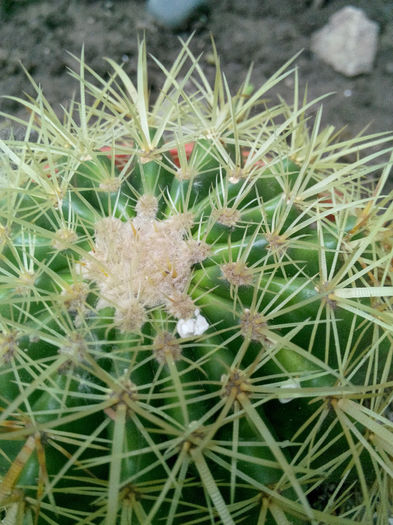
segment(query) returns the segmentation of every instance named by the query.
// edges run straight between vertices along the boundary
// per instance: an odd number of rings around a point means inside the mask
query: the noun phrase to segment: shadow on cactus
[[[317,101],[300,100],[296,72],[288,63],[260,88],[250,92],[250,73],[235,96],[231,94],[216,57],[217,73],[212,88],[186,43],[168,72],[156,102],[149,102],[145,45],[141,42],[135,83],[111,60],[112,76],[104,81],[80,59],[80,99],[71,103],[61,122],[36,85],[36,99],[20,100],[28,112],[24,141],[1,141],[0,376],[0,505],[4,524],[212,524],[386,524],[392,515],[393,425],[386,414],[392,399],[393,317],[392,313],[393,197],[382,193],[389,172],[392,137],[382,134],[342,141],[333,128],[320,129],[321,109],[311,123],[306,114]],[[266,106],[267,91],[289,75],[295,75],[294,103]]]

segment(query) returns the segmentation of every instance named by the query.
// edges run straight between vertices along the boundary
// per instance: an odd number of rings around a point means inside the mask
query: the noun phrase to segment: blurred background
[[[78,88],[77,82],[67,73],[68,68],[77,68],[76,62],[69,53],[79,56],[84,43],[86,62],[101,76],[106,77],[111,69],[102,57],[109,57],[124,64],[125,69],[131,76],[135,74],[138,36],[146,35],[148,51],[167,67],[171,64],[180,50],[179,38],[186,39],[194,32],[191,48],[198,55],[203,52],[201,62],[207,75],[214,79],[214,68],[212,64],[211,33],[214,37],[221,63],[231,88],[235,91],[245,76],[250,63],[254,64],[252,82],[256,87],[299,51],[303,50],[297,60],[302,94],[307,85],[309,100],[330,92],[335,93],[323,100],[324,112],[323,122],[331,124],[338,128],[346,127],[345,134],[352,137],[368,125],[367,133],[393,130],[393,0],[262,0],[206,0],[205,4],[190,10],[180,23],[172,23],[170,19],[180,9],[168,0],[160,0],[170,17],[161,14],[145,0],[0,0],[0,111],[26,116],[15,101],[3,96],[20,97],[33,93],[30,82],[21,65],[41,85],[46,96],[58,111]],[[331,16],[347,5],[362,9],[366,17],[377,24],[377,36],[375,57],[367,72],[349,76],[337,71],[313,51],[312,43],[313,35],[328,23]],[[277,102],[278,95],[290,103],[293,99],[293,79],[291,75],[269,95],[272,102]],[[149,83],[152,96],[158,93],[164,76],[151,60]],[[2,136],[9,130],[9,121],[2,119],[0,126]]]

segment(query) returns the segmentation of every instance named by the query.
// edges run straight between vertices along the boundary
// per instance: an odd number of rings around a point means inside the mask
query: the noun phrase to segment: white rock
[[[177,331],[181,337],[188,337],[196,335],[202,335],[209,327],[207,320],[200,314],[198,308],[193,315],[196,317],[189,319],[180,319],[177,323]]]
[[[280,386],[281,389],[285,390],[295,388],[300,388],[300,382],[295,379],[287,379],[289,380],[283,382]],[[282,397],[284,398],[279,398],[279,402],[283,404],[285,404],[291,401],[295,398],[293,397]]]
[[[377,23],[370,20],[361,9],[351,6],[347,6],[336,12],[329,20],[328,24],[323,27],[312,35],[311,40],[311,48],[313,52],[337,71],[349,77],[364,73],[371,72],[377,49],[379,27]]]
[[[188,19],[196,9],[205,3],[205,0],[148,0],[147,9],[159,22],[169,28],[174,29],[182,26]]]

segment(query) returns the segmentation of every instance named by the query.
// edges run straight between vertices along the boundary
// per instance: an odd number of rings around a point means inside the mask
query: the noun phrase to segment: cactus
[[[156,101],[149,102],[145,42],[140,43],[135,84],[120,66],[109,60],[113,73],[103,80],[80,59],[80,100],[72,102],[61,120],[35,83],[36,97],[20,101],[28,111],[24,141],[1,141],[0,262],[0,510],[3,524],[183,524],[190,523],[321,524],[386,524],[392,515],[393,425],[387,416],[392,397],[393,196],[383,193],[391,162],[391,138],[387,133],[345,140],[331,127],[321,130],[321,108],[310,122],[309,109],[321,101],[300,100],[296,70],[289,61],[260,88],[250,91],[250,73],[232,96],[215,52],[216,76],[212,87],[186,42],[170,71],[159,64],[166,76]],[[266,93],[289,75],[294,75],[294,103],[266,104]]]

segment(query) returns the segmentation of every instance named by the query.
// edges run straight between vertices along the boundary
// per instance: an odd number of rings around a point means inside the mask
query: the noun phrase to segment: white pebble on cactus
[[[209,327],[207,320],[199,313],[199,309],[196,309],[194,313],[194,317],[190,319],[180,319],[177,323],[177,331],[182,338],[197,335],[202,335]]]
[[[288,379],[287,381],[283,382],[280,386],[281,389],[285,390],[289,389],[300,388],[300,382],[295,379]],[[279,398],[279,402],[283,404],[285,404],[291,401],[296,397],[293,396],[291,397]]]

